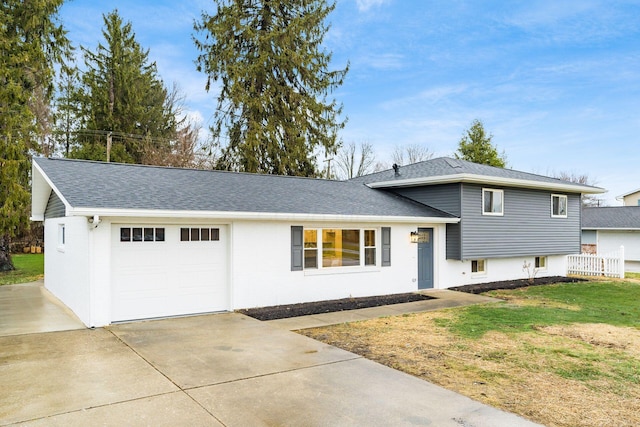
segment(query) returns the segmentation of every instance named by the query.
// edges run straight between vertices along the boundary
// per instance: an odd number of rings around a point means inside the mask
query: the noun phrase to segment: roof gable
[[[369,188],[362,183],[270,175],[147,166],[63,159],[34,158],[34,162],[54,188],[68,204],[68,211],[105,210],[200,212],[247,212],[265,214],[298,214],[334,216],[372,216],[437,218],[445,220],[455,220],[454,216],[386,192]]]

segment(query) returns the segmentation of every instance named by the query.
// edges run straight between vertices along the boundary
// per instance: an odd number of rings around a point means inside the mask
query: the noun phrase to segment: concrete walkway
[[[119,324],[106,328],[0,336],[0,425],[59,426],[114,425],[143,426],[389,426],[531,426],[535,424],[348,352],[299,335],[271,323],[258,321],[236,313],[219,314]]]
[[[45,289],[42,281],[30,283],[0,286],[0,336],[14,335],[67,330],[74,329],[85,329],[84,324],[65,306]]]

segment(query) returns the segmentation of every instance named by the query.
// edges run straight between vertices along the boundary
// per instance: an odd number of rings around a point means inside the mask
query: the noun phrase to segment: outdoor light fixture
[[[412,231],[410,234],[410,242],[413,243],[418,243],[419,241],[419,233],[416,231]]]

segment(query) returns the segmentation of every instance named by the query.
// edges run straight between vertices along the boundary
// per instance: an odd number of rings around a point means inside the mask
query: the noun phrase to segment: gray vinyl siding
[[[446,184],[434,186],[410,187],[393,189],[394,192],[408,198],[437,209],[459,217],[461,213],[461,184],[453,183],[455,184]]]
[[[54,218],[58,218],[66,216],[66,210],[64,204],[54,191],[51,191],[49,199],[45,210],[44,217],[45,219]]]
[[[450,259],[461,260],[461,223],[455,224],[446,224],[446,259]]]
[[[580,224],[581,202],[579,194],[568,194],[568,218],[551,218],[551,192],[545,191],[514,188],[489,187],[467,184],[462,184],[462,210],[461,221],[462,241],[460,259],[471,259],[580,253],[581,228]],[[482,214],[482,188],[504,189],[504,216],[488,216]]]

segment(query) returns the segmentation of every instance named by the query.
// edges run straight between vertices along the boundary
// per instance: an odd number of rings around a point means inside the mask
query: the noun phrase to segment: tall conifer
[[[336,5],[322,0],[213,0],[217,13],[210,15],[204,12],[194,28],[203,38],[193,37],[200,54],[197,59],[197,68],[208,76],[206,90],[219,87],[218,104],[212,129],[215,138],[224,141],[219,168],[252,172],[310,176],[318,174],[315,156],[319,150],[329,153],[335,152],[337,145],[337,131],[345,125],[341,118],[342,106],[334,99],[328,99],[329,94],[342,84],[348,69],[329,71],[332,55],[323,48],[322,43],[328,28],[324,22]]]

